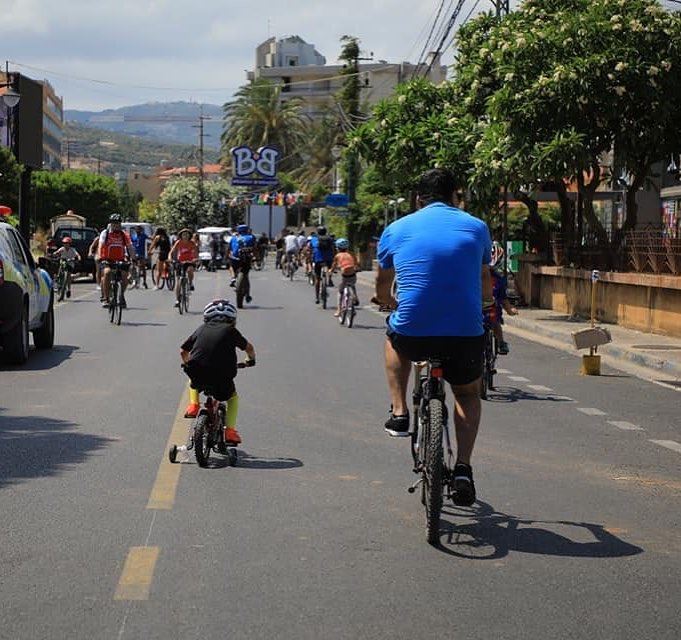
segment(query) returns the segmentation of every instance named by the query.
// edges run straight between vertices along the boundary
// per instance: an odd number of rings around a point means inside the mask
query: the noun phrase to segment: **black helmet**
[[[327,230],[325,226],[319,226],[317,229],[317,234],[320,236],[325,236],[327,232]]]
[[[120,223],[122,222],[122,218],[120,214],[114,213],[110,215],[109,219],[109,223]]]

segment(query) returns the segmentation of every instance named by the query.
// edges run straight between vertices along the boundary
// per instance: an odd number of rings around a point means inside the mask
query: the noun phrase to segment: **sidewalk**
[[[633,367],[643,368],[648,377],[681,388],[681,339],[655,334],[641,332],[610,324],[602,324],[612,334],[612,343],[599,347],[598,352],[610,366]],[[577,356],[589,352],[575,349],[571,333],[590,326],[588,320],[571,317],[545,309],[519,308],[519,316],[511,317],[504,314],[504,331],[532,341],[548,344]],[[358,281],[365,286],[373,286],[376,272],[364,271],[358,274]]]
[[[612,334],[612,343],[599,347],[598,353],[613,361],[645,368],[658,378],[669,382],[676,381],[681,382],[681,339],[655,334],[641,332],[611,324],[601,324]],[[579,355],[588,351],[577,351],[574,347],[572,333],[590,326],[589,320],[571,317],[553,311],[542,309],[520,308],[518,316],[512,317],[504,314],[505,330],[530,339],[546,338],[559,343],[568,351]]]

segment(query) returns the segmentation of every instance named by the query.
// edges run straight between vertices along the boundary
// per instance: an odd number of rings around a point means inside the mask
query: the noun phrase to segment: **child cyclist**
[[[190,403],[186,410],[185,417],[192,418],[197,417],[199,410],[199,391],[208,391],[217,401],[225,401],[227,405],[225,431],[225,441],[229,444],[236,445],[241,443],[241,438],[236,428],[239,400],[234,383],[237,372],[237,348],[247,353],[247,366],[255,365],[255,351],[253,346],[236,328],[237,310],[233,304],[221,298],[208,304],[203,311],[204,324],[197,329],[181,346],[181,355],[184,370],[191,380],[190,395]]]
[[[504,341],[504,336],[502,327],[504,310],[511,316],[517,315],[517,309],[513,307],[508,299],[507,292],[507,279],[496,268],[496,266],[503,255],[503,250],[498,242],[494,242],[492,252],[492,260],[490,264],[490,268],[492,279],[494,302],[494,306],[489,309],[488,318],[498,344],[497,350],[500,355],[507,355],[509,351],[508,343]]]
[[[356,286],[357,278],[356,274],[359,270],[359,266],[355,257],[349,250],[349,243],[347,239],[343,238],[339,238],[335,243],[337,251],[331,267],[331,272],[340,271],[342,276],[341,283],[338,289],[338,297],[337,308],[334,316],[339,318],[341,311],[341,302],[343,293],[346,287],[350,288],[353,295],[353,303],[356,307],[359,303],[356,291]]]

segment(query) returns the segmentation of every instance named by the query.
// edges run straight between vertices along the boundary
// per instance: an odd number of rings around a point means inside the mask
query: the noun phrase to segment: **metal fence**
[[[671,238],[662,227],[650,227],[624,233],[620,229],[603,234],[585,233],[581,244],[570,242],[560,233],[553,234],[550,240],[549,258],[555,265],[586,269],[597,269],[607,271],[632,272],[674,275],[681,275],[681,238]]]

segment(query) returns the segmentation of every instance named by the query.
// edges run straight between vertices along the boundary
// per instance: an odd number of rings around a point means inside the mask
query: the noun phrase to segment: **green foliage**
[[[48,227],[50,218],[63,213],[70,209],[86,218],[88,225],[100,228],[106,225],[109,215],[115,212],[121,212],[121,207],[124,202],[120,189],[113,178],[84,171],[65,171],[61,172],[37,171],[32,174],[32,186],[35,199],[36,222],[37,226]]]
[[[267,145],[276,146],[281,152],[280,166],[284,170],[290,170],[300,164],[300,154],[305,144],[306,128],[309,121],[302,110],[302,102],[298,99],[280,100],[282,88],[266,79],[260,78],[238,89],[233,100],[223,105],[226,121],[222,136],[222,156],[226,164],[231,163],[230,149],[235,146],[246,145],[254,149]]]
[[[204,182],[203,199],[201,199],[198,179],[184,177],[175,179],[168,183],[160,197],[157,210],[157,221],[169,230],[176,231],[184,227],[195,228],[210,225],[224,225],[227,220],[227,209],[220,206],[223,199],[229,200],[231,196],[231,187],[227,181],[223,180],[215,182]]]
[[[18,201],[19,187],[21,172],[21,166],[16,160],[14,156],[6,147],[0,146],[0,177],[0,204],[11,207],[14,213],[18,210]]]
[[[150,202],[146,200],[142,199],[139,204],[138,209],[138,219],[143,222],[156,223],[158,216],[158,207],[157,203]]]

